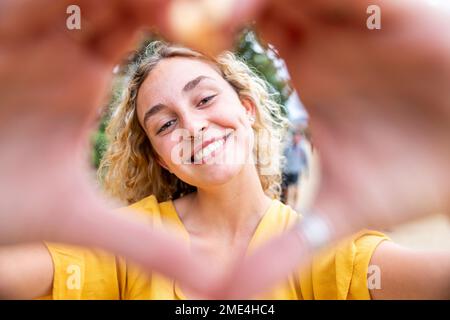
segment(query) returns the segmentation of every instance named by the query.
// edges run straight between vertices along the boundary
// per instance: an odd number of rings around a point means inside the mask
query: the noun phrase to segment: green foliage
[[[292,91],[291,87],[289,85],[289,80],[284,62],[279,58],[275,50],[271,47],[262,45],[254,31],[249,28],[242,33],[237,42],[235,53],[248,64],[263,79],[268,83],[272,94],[274,95],[283,108],[282,111],[287,115],[287,111],[285,105]]]
[[[108,142],[105,133],[99,129],[96,133],[94,133],[92,137],[93,149],[94,149],[92,153],[92,163],[96,169],[97,167],[98,169],[101,160],[106,149],[108,145]]]

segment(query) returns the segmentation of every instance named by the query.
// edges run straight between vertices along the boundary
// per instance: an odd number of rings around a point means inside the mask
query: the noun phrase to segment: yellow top
[[[186,298],[174,281],[154,272],[149,274],[119,258],[103,252],[63,245],[46,243],[54,264],[54,276],[52,296],[46,298],[61,299],[160,299],[169,300]],[[364,230],[344,241],[334,249],[325,252],[314,258],[312,264],[288,277],[286,281],[271,291],[259,297],[262,299],[370,299],[367,283],[367,272],[371,256],[379,243],[389,238],[378,232]],[[274,199],[258,226],[249,245],[250,252],[272,237],[282,232],[298,218],[298,214],[289,207]],[[149,196],[129,207],[144,212],[156,224],[174,223],[187,241],[189,236],[180,219],[171,200],[159,204],[154,196]]]

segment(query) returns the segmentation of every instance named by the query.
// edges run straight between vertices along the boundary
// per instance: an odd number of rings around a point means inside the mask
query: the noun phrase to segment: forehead
[[[167,95],[174,96],[181,94],[181,92],[186,83],[194,79],[199,76],[206,76],[216,80],[218,84],[225,84],[225,80],[221,76],[216,68],[208,62],[192,58],[175,57],[161,60],[150,73],[143,83],[140,89],[138,100],[144,100],[162,98]]]

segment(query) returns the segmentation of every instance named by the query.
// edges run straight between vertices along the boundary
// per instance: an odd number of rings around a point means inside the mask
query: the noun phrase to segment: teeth
[[[220,139],[222,140],[215,141],[215,142],[210,144],[206,147],[199,151],[194,155],[194,160],[197,162],[203,160],[201,159],[205,159],[211,155],[211,153],[219,149],[224,143],[224,139]]]

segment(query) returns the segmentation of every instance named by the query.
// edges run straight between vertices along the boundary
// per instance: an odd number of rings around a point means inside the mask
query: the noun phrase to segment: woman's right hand
[[[0,245],[4,245],[45,240],[106,249],[140,264],[150,270],[157,270],[171,277],[179,279],[194,288],[204,284],[196,278],[208,272],[198,258],[194,259],[182,241],[160,230],[152,229],[133,220],[125,214],[112,213],[112,207],[98,190],[87,166],[88,156],[84,152],[98,109],[107,97],[113,68],[134,43],[139,28],[154,25],[164,28],[166,2],[161,0],[99,1],[81,0],[76,2],[81,9],[81,30],[70,30],[66,29],[67,7],[75,1],[58,0],[2,0],[0,4],[0,178]]]

